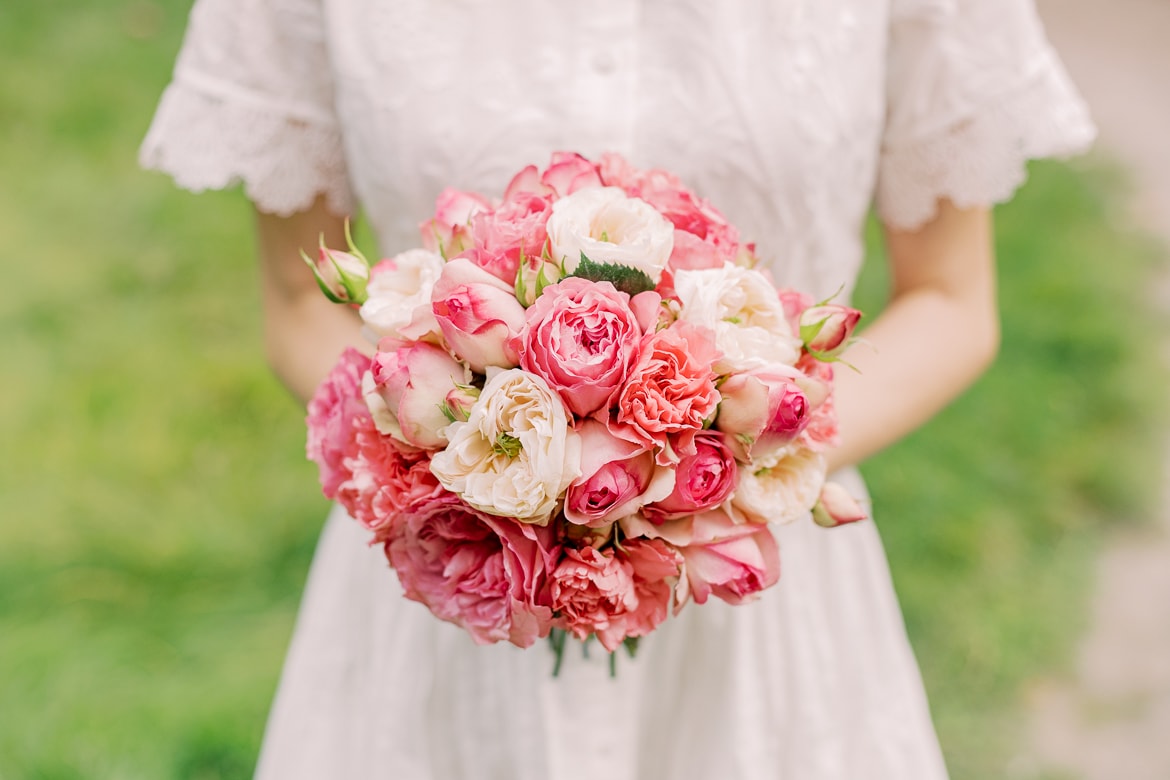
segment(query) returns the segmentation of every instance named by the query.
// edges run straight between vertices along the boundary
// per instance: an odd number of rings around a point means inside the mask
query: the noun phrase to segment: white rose
[[[571,429],[567,411],[558,396],[541,378],[518,368],[491,373],[479,398],[472,407],[467,421],[454,423],[443,430],[449,441],[447,448],[435,454],[431,462],[431,471],[445,488],[459,495],[470,505],[484,512],[542,525],[546,524],[556,508],[560,496],[580,474],[581,446],[578,434]]]
[[[714,332],[716,345],[723,355],[716,365],[718,373],[734,373],[774,366],[779,363],[792,366],[799,357],[801,342],[793,333],[776,290],[767,278],[760,272],[728,263],[721,268],[677,271],[674,280],[676,293],[682,304],[680,318],[705,327]]]
[[[368,297],[359,310],[372,342],[388,337],[410,340],[422,340],[428,333],[441,333],[430,306],[432,289],[442,270],[445,261],[440,255],[423,249],[412,249],[387,260],[383,260],[373,268],[367,288]]]
[[[615,264],[634,268],[646,273],[656,285],[673,250],[674,230],[672,223],[645,201],[627,196],[621,189],[612,187],[582,189],[554,202],[546,227],[554,262],[562,262],[566,273],[572,273],[577,268],[582,253],[595,263]]]
[[[753,523],[790,522],[808,513],[817,501],[826,477],[827,464],[824,455],[801,445],[794,445],[783,449],[766,459],[740,469],[738,482],[731,498],[731,504],[745,514]]]

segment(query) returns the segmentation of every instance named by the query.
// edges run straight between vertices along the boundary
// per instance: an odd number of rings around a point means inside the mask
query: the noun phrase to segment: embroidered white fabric
[[[199,87],[197,78],[192,78],[193,85],[179,81],[169,86],[161,99],[158,117],[145,140],[141,160],[146,167],[170,172],[179,186],[195,192],[225,188],[241,182],[249,199],[265,211],[286,216],[309,207],[317,195],[324,195],[331,210],[342,215],[353,211],[354,205],[341,146],[341,136],[336,123],[295,118],[266,105],[238,98],[212,82]]]
[[[250,198],[265,210],[289,214],[324,193],[335,212],[349,213],[353,190],[387,255],[417,245],[417,228],[443,186],[499,193],[510,174],[558,149],[623,152],[638,166],[671,169],[725,213],[768,261],[775,280],[824,296],[851,286],[863,254],[861,231],[876,190],[879,212],[893,225],[909,229],[929,220],[942,196],[968,207],[1005,199],[1023,179],[1027,157],[1076,152],[1092,140],[1092,126],[1025,0],[601,0],[587,4],[539,0],[197,0],[175,76],[142,149],[142,161],[196,190],[242,180]],[[356,523],[335,510],[317,552],[265,740],[258,778],[301,778],[629,778],[687,780],[940,780],[945,771],[874,521],[827,532],[804,520],[775,529],[782,555],[782,581],[751,606],[692,606],[645,640],[636,659],[620,658],[615,681],[601,652],[567,654],[562,675],[553,680],[548,648],[482,647],[401,595],[395,576]],[[843,476],[860,496],[865,488],[852,472]]]

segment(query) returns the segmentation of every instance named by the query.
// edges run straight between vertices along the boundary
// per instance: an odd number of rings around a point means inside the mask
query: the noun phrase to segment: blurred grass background
[[[240,193],[181,194],[164,177],[138,172],[134,157],[176,53],[190,0],[14,1],[0,9],[0,233],[7,255],[0,295],[0,773],[3,780],[89,778],[236,778],[250,775],[308,563],[326,507],[303,455],[302,413],[268,374],[261,351],[250,217]],[[1103,533],[1116,523],[1139,522],[1153,512],[1164,415],[1164,371],[1157,365],[1166,325],[1144,299],[1163,256],[1153,244],[1114,226],[1123,184],[1110,170],[1041,164],[1018,199],[998,212],[1005,337],[1001,358],[991,373],[937,420],[867,466],[879,518],[954,780],[1003,777],[1019,725],[1021,688],[1029,678],[1066,663],[1083,619],[1093,554]],[[877,237],[858,297],[869,313],[879,309],[885,283]]]

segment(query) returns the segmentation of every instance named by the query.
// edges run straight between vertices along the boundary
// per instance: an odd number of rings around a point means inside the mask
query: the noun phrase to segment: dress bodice
[[[529,163],[544,164],[552,150],[621,151],[637,166],[669,168],[726,215],[771,267],[778,281],[824,296],[851,284],[862,259],[862,223],[877,190],[881,216],[899,226],[914,226],[929,217],[939,196],[970,206],[1004,198],[1019,184],[1027,156],[1073,151],[1091,139],[1092,127],[1026,3],[1015,0],[691,0],[606,0],[585,4],[487,0],[436,3],[425,0],[203,0],[197,5],[171,88],[144,148],[144,161],[199,189],[241,178],[261,208],[289,212],[324,191],[337,210],[352,210],[357,197],[388,255],[418,244],[416,229],[445,185],[499,195],[510,173]],[[229,149],[199,160],[190,148],[207,146],[194,135],[220,137]]]

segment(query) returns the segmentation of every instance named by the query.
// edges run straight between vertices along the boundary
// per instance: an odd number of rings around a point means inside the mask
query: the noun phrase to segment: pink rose
[[[582,417],[602,407],[625,381],[631,365],[637,357],[644,327],[652,328],[653,321],[640,324],[628,294],[616,290],[609,282],[592,282],[581,278],[569,277],[545,288],[543,293],[527,311],[525,327],[510,348],[519,355],[524,369],[545,379],[576,416]],[[645,317],[656,308],[657,298],[651,292],[641,307]]]
[[[729,436],[738,457],[748,463],[754,457],[764,456],[791,442],[805,429],[811,418],[812,404],[798,383],[800,375],[796,370],[783,366],[772,368],[731,375],[719,388],[723,399],[714,426]]]
[[[821,360],[833,360],[848,347],[854,331],[861,317],[861,312],[846,306],[835,304],[823,304],[808,308],[800,315],[800,337],[809,353]]]
[[[322,381],[308,405],[306,422],[307,426],[306,457],[317,464],[323,492],[327,498],[334,499],[341,484],[350,477],[350,473],[344,462],[346,456],[356,452],[355,419],[368,415],[361,394],[362,377],[370,365],[370,358],[352,347],[344,351],[327,377]]]
[[[711,594],[730,604],[741,604],[756,598],[766,588],[776,583],[779,577],[779,552],[775,538],[768,527],[739,522],[722,507],[695,516],[692,542],[680,550],[684,558],[687,586],[696,603],[703,604]],[[685,595],[679,603],[685,602]]]
[[[445,398],[449,392],[471,381],[470,371],[442,348],[427,342],[410,342],[383,340],[371,366],[371,381],[365,395],[375,422],[380,431],[412,446],[424,449],[440,449],[447,445],[447,438],[440,432],[451,423],[438,399]]]
[[[480,645],[506,640],[520,647],[530,646],[539,636],[546,636],[553,620],[546,589],[547,574],[559,551],[552,542],[550,530],[480,513],[449,492],[411,505],[385,543],[386,556],[397,573],[407,597],[425,604],[437,617],[465,628]]]
[[[603,424],[593,420],[584,420],[578,429],[581,440],[581,476],[570,485],[565,495],[564,514],[568,522],[599,529],[624,516],[636,511],[648,502],[656,501],[669,494],[674,482],[674,471],[656,466],[653,453],[633,443],[611,435]]]
[[[432,252],[437,252],[447,258],[452,257],[473,246],[470,228],[472,217],[478,213],[491,210],[491,202],[477,194],[448,188],[442,191],[436,201],[435,217],[419,225],[423,247]]]
[[[653,523],[684,516],[719,505],[727,498],[735,487],[738,468],[732,451],[728,446],[723,434],[717,431],[707,430],[695,435],[696,453],[682,457],[677,467],[674,489],[666,498],[644,507],[643,512]]]
[[[483,373],[488,365],[510,368],[518,365],[518,357],[507,344],[525,325],[525,309],[516,299],[511,287],[465,258],[455,258],[446,264],[432,291],[432,308],[447,345],[477,373]]]
[[[638,360],[615,400],[617,411],[611,422],[611,429],[616,435],[630,439],[648,448],[658,448],[658,462],[662,465],[677,461],[678,456],[695,453],[694,437],[714,414],[720,399],[712,366],[719,356],[709,332],[683,320],[667,328],[647,335],[643,339]]]
[[[602,183],[597,166],[579,154],[568,152],[554,152],[549,166],[541,176],[541,183],[553,190],[558,197],[564,197],[586,187],[601,187]]]
[[[472,234],[478,251],[473,259],[481,266],[509,285],[514,282],[522,257],[539,257],[547,238],[545,226],[551,213],[551,203],[550,198],[534,194],[526,194],[506,201],[497,209],[476,214],[472,221]]]

